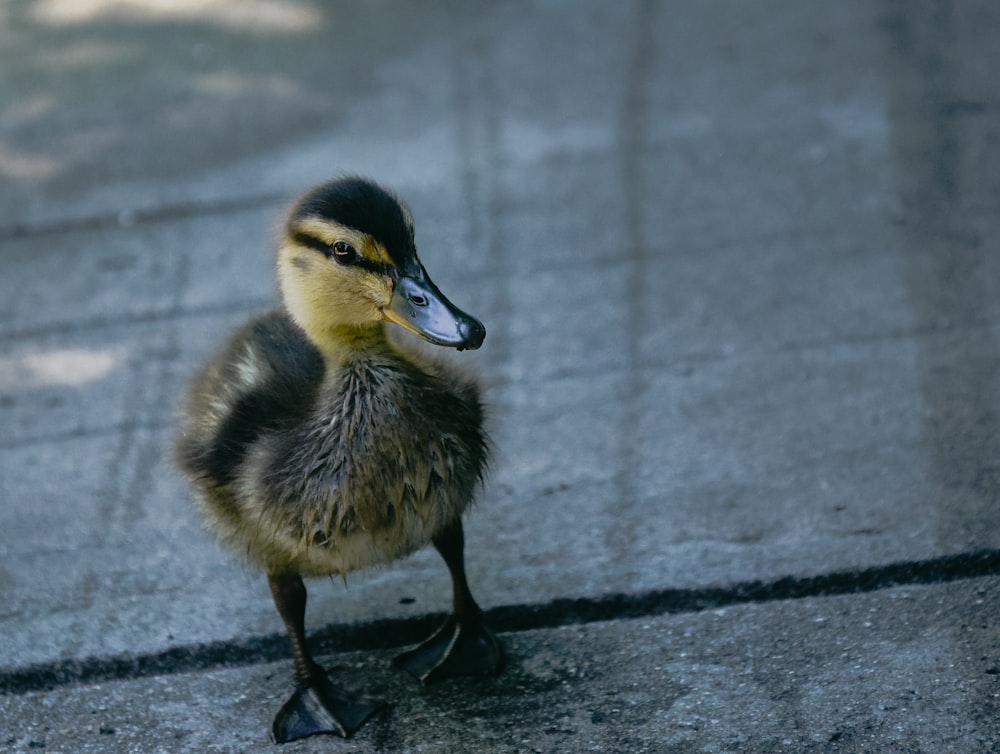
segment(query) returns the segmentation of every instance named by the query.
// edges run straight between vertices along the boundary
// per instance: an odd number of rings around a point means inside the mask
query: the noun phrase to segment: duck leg
[[[433,544],[443,558],[451,574],[453,585],[453,613],[431,637],[415,648],[394,658],[393,665],[402,668],[425,683],[459,675],[493,675],[500,671],[503,660],[502,644],[484,622],[482,611],[473,598],[466,579],[464,564],[464,534],[460,518],[433,537]]]
[[[295,690],[278,712],[271,726],[271,737],[277,744],[320,733],[333,733],[346,738],[360,728],[368,718],[384,707],[384,701],[358,696],[331,682],[326,671],[314,661],[306,645],[304,622],[307,593],[301,577],[296,574],[271,575],[268,579],[275,605],[287,628],[292,651],[295,685]]]

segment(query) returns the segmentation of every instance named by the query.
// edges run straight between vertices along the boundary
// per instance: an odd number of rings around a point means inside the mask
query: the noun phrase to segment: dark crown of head
[[[380,242],[397,264],[405,264],[413,253],[412,227],[409,220],[409,214],[401,200],[392,193],[372,181],[358,177],[346,177],[318,186],[303,197],[292,211],[289,221],[290,226],[303,217],[318,217],[332,221],[370,236]]]

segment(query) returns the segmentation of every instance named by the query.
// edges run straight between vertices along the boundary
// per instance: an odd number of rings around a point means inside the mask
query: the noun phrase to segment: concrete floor
[[[469,578],[512,655],[503,677],[423,689],[385,667],[393,648],[419,639],[449,606],[448,574],[432,551],[377,572],[312,586],[308,620],[317,648],[358,686],[392,699],[393,709],[347,742],[322,737],[285,746],[283,751],[516,752],[996,751],[1000,745],[998,627],[1000,576],[1000,101],[998,93],[1000,7],[990,2],[594,2],[477,4],[372,2],[198,3],[27,0],[0,7],[0,723],[0,744],[12,752],[266,752],[269,718],[288,690],[288,655],[264,578],[217,548],[168,459],[175,407],[188,378],[234,325],[277,304],[272,268],[276,227],[297,192],[339,173],[366,173],[395,188],[413,207],[421,257],[442,291],[488,326],[484,349],[454,356],[483,377],[497,450],[493,473],[467,523]]]

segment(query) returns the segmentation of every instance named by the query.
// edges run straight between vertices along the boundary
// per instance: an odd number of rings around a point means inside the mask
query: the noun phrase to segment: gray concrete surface
[[[995,747],[997,683],[995,631],[1000,583],[993,577],[946,586],[902,587],[854,597],[809,598],[766,605],[752,604],[692,614],[594,623],[507,635],[513,661],[504,674],[493,680],[453,682],[422,690],[389,669],[387,652],[350,653],[323,659],[340,667],[344,676],[394,700],[394,707],[349,742],[320,736],[282,746],[281,752],[426,752],[689,752],[693,751],[774,752],[826,751],[835,752],[988,751]],[[275,748],[261,741],[260,726],[283,700],[286,663],[270,663],[237,670],[214,670],[87,686],[67,686],[42,695],[36,693],[10,698],[0,729],[0,739],[20,750],[40,749],[71,752],[265,752]],[[957,599],[965,605],[961,622],[952,613]]]
[[[327,738],[288,746],[289,751],[1000,751],[997,611],[1000,459],[1000,103],[997,93],[999,7],[983,2],[592,2],[487,4],[155,2],[25,0],[0,7],[0,688],[0,745],[15,751],[268,751],[266,723],[286,684],[278,621],[262,578],[216,548],[167,459],[173,411],[186,379],[232,325],[276,302],[271,270],[274,232],[284,207],[302,189],[341,172],[365,172],[395,187],[413,207],[421,256],[442,290],[488,325],[485,349],[457,357],[481,373],[492,407],[498,461],[468,525],[470,579],[505,631],[513,667],[497,681],[419,690],[385,670],[384,657],[448,605],[448,578],[434,553],[314,590],[308,621],[323,647],[363,685],[392,698],[394,711],[347,743]]]

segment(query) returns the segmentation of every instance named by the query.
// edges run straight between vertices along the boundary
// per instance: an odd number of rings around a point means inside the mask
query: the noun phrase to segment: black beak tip
[[[477,319],[469,318],[469,320],[461,323],[460,332],[463,341],[457,350],[463,350],[467,349],[474,350],[480,348],[485,339],[486,333],[485,327]]]

